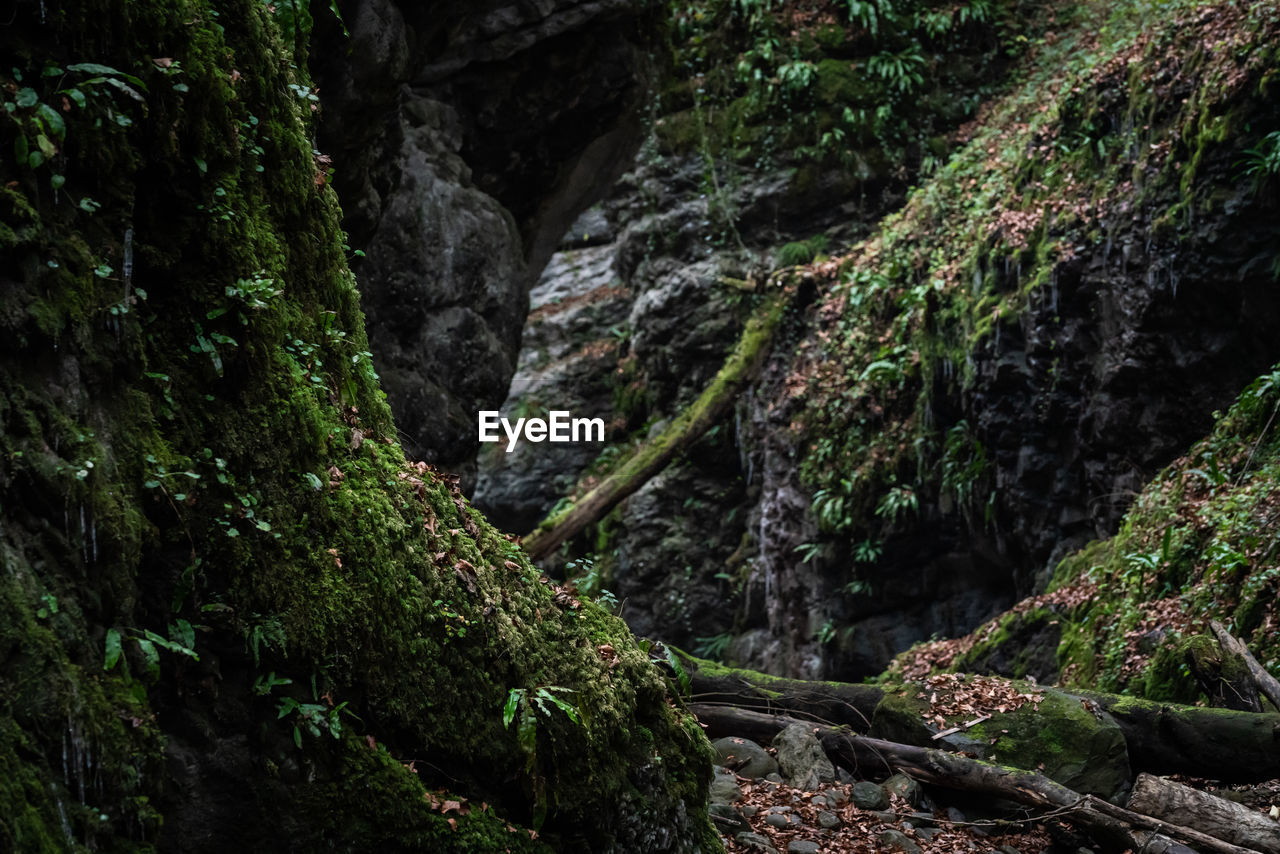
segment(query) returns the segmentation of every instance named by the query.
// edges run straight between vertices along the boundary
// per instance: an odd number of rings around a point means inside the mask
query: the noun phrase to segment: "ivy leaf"
[[[29,108],[38,103],[39,99],[38,95],[35,90],[29,87],[24,87],[18,91],[15,100],[19,108]]]

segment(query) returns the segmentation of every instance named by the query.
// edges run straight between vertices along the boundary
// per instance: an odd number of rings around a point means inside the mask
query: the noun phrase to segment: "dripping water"
[[[83,559],[87,565],[89,562],[88,528],[86,522],[86,514],[85,505],[82,503],[79,508],[80,533],[81,537]]]

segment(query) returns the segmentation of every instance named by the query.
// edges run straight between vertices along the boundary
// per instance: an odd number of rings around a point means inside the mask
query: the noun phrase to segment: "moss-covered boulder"
[[[705,811],[711,752],[700,729],[620,620],[552,585],[460,495],[455,479],[404,457],[372,363],[325,159],[312,148],[312,88],[285,45],[305,42],[307,21],[289,16],[293,5],[193,0],[87,1],[20,7],[0,36],[7,67],[0,75],[0,150],[21,155],[0,163],[0,753],[0,851],[283,850],[289,849],[695,851],[719,848]]]
[[[1090,700],[1029,684],[977,676],[947,675],[888,689],[873,718],[870,735],[888,740],[928,747],[945,746],[968,753],[986,761],[1040,773],[1076,791],[1113,799],[1130,785],[1131,772],[1124,735],[1109,715]]]

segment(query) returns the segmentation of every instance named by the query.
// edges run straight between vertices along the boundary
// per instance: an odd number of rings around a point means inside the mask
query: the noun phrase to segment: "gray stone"
[[[897,795],[907,801],[912,807],[921,807],[924,802],[924,796],[922,788],[918,782],[903,774],[894,774],[883,783],[884,789],[891,795]]]
[[[927,842],[933,840],[931,839],[942,831],[938,828],[934,827],[920,827],[915,830],[917,837]]]
[[[723,803],[710,803],[708,811],[716,828],[725,836],[731,836],[740,832],[751,832],[751,826],[740,812],[731,805]]]
[[[723,737],[711,743],[720,757],[719,764],[733,770],[742,777],[751,778],[763,778],[779,770],[778,762],[761,746],[750,740],[734,737]]]
[[[967,821],[966,815],[959,809],[953,806],[948,806],[945,811],[948,821],[959,823]]]
[[[920,811],[916,811],[908,814],[904,818],[912,823],[913,826],[917,828],[936,825],[933,814]]]
[[[843,789],[835,788],[823,790],[823,794],[831,805],[843,805],[849,801],[849,796]]]
[[[766,775],[764,779],[769,782],[777,784],[780,784],[784,782],[780,774],[776,773],[771,773]]]
[[[852,792],[852,801],[858,809],[877,811],[886,809],[890,803],[883,786],[867,781],[861,781],[853,785]]]
[[[775,736],[773,742],[780,771],[788,785],[807,790],[818,789],[822,783],[835,781],[834,768],[810,728],[804,724],[797,723],[790,725]]]
[[[820,854],[821,848],[817,842],[806,840],[793,840],[788,845],[787,850],[788,854]]]
[[[753,854],[779,854],[771,844],[767,837],[753,832],[743,832],[736,835],[734,839],[744,850]]]
[[[742,798],[742,792],[733,774],[724,769],[717,767],[715,771],[715,775],[710,785],[709,796],[709,802],[728,804]]]
[[[921,850],[917,844],[902,832],[890,829],[880,832],[878,836],[883,850],[892,850],[904,852],[904,854],[922,854]]]
[[[840,826],[842,822],[839,816],[835,813],[829,810],[821,810],[818,814],[818,822],[820,826],[826,829],[833,829]]]
[[[772,812],[765,817],[766,824],[772,827],[783,829],[793,829],[801,826],[803,822],[799,816],[793,813]]]

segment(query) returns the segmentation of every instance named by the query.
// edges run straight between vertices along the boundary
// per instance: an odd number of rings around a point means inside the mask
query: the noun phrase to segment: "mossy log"
[[[1102,843],[1138,851],[1154,850],[1171,851],[1184,850],[1167,844],[1169,839],[1182,841],[1201,850],[1226,854],[1259,854],[1198,830],[1115,806],[1091,795],[1082,795],[1038,773],[979,761],[956,753],[888,741],[855,734],[846,727],[835,727],[764,712],[695,703],[691,708],[712,737],[737,736],[767,742],[788,726],[799,723],[811,729],[831,759],[863,777],[875,777],[900,772],[926,783],[988,797],[1004,799],[1037,809],[1074,824]]]
[[[1127,805],[1130,810],[1165,820],[1191,824],[1219,839],[1270,854],[1280,854],[1280,823],[1242,805],[1166,779],[1143,773],[1138,776]]]
[[[1089,692],[1059,692],[1065,697],[1078,699],[1086,709],[1111,717],[1123,737],[1133,772],[1182,773],[1236,782],[1255,782],[1280,776],[1280,714],[1243,712],[1154,702],[1131,697]],[[729,668],[679,653],[690,675],[693,698],[704,705],[713,702],[762,711],[784,711],[865,733],[876,709],[883,709],[896,696],[885,687],[860,684],[788,680],[748,670]],[[894,730],[894,737],[923,744],[933,734],[921,718],[916,736]]]
[[[691,699],[706,704],[723,704],[757,711],[794,713],[810,719],[848,724],[860,731],[866,731],[885,692],[875,685],[790,679],[746,670],[741,670],[692,656],[673,648],[674,652],[689,674]]]
[[[755,376],[770,351],[773,336],[796,289],[795,283],[781,283],[771,279],[771,290],[764,303],[747,325],[737,345],[713,381],[694,402],[658,436],[642,445],[584,496],[569,507],[550,516],[524,538],[523,548],[534,561],[546,557],[562,543],[578,534],[664,469],[677,454],[691,445],[720,420]]]

